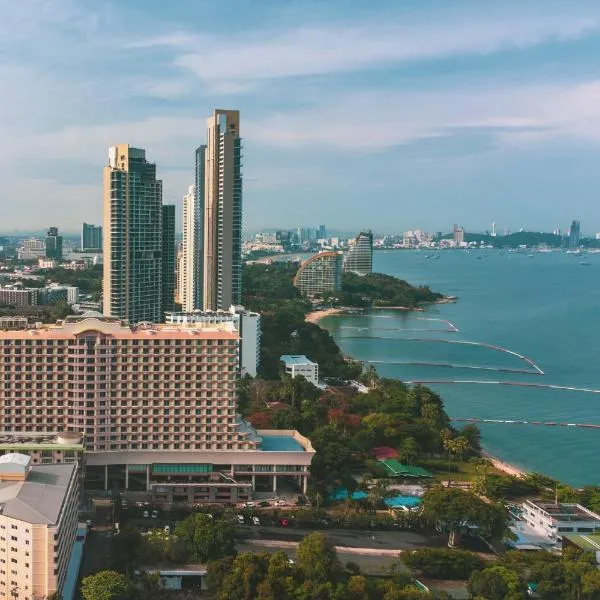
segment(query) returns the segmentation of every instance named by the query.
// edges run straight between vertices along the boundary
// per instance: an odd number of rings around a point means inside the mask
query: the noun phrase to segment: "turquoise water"
[[[263,451],[284,452],[301,452],[305,449],[292,437],[283,435],[261,435],[262,441],[259,448]]]
[[[381,251],[375,253],[374,270],[403,278],[413,284],[426,284],[436,291],[460,297],[457,303],[432,307],[424,313],[389,311],[374,311],[364,316],[335,316],[320,321],[334,336],[345,353],[374,363],[381,375],[409,381],[502,381],[553,385],[600,390],[600,254],[585,256],[589,266],[581,266],[581,257],[560,252],[529,254],[494,250],[440,252],[440,259],[426,258],[429,253],[422,251]],[[600,430],[565,427],[495,424],[482,424],[484,448],[506,461],[527,469],[543,472],[575,485],[600,484]],[[445,384],[428,384],[444,398],[448,413],[453,417],[589,423],[600,423],[600,393],[486,384]],[[445,320],[460,329],[454,333]],[[519,356],[489,346],[510,350]]]
[[[409,507],[409,508],[417,506],[422,502],[421,498],[415,496],[400,495],[388,498],[383,501],[388,507],[397,508],[403,506]],[[338,501],[342,501],[348,498],[350,492],[345,488],[339,488],[332,494],[331,498]],[[360,490],[351,493],[351,500],[362,500],[368,498],[368,493]]]

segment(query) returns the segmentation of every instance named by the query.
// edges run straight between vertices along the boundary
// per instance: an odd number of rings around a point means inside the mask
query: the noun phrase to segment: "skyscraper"
[[[163,320],[165,312],[169,312],[174,310],[175,289],[176,268],[175,261],[175,205],[162,205],[162,304]]]
[[[46,241],[45,245],[46,249],[45,253],[47,258],[56,259],[62,259],[63,255],[63,249],[62,247],[63,241],[63,237],[58,235],[58,228],[54,227],[50,227],[47,233]]]
[[[207,120],[208,135],[205,160],[205,168],[204,189],[197,185],[196,193],[203,198],[203,310],[225,309],[241,302],[241,254],[242,208],[241,143],[239,125],[239,111],[217,109],[212,117]]]
[[[346,257],[344,268],[345,272],[351,272],[360,275],[366,275],[372,273],[373,255],[373,235],[371,231],[361,231],[356,238],[353,246],[351,246]]]
[[[568,244],[570,248],[575,248],[579,247],[581,238],[581,232],[580,221],[574,220],[571,225],[569,232]]]
[[[81,249],[89,251],[102,251],[102,226],[83,223],[82,227],[81,242]]]
[[[320,225],[318,226],[317,235],[317,239],[326,239],[327,237],[327,233],[326,226],[324,225]]]
[[[137,323],[142,321],[161,322],[163,318],[162,303],[162,254],[163,250],[162,229],[163,216],[162,209],[162,181],[156,179],[156,165],[147,161],[144,149],[133,148],[126,144],[109,147],[109,163],[104,169],[104,238],[103,243],[104,265],[103,290],[104,314]]]

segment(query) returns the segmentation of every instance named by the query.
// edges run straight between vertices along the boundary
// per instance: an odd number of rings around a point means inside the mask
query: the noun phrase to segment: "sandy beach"
[[[341,313],[348,309],[342,308],[330,308],[328,309],[309,312],[305,318],[306,322],[314,324],[318,324],[320,320],[326,317]]]
[[[482,450],[482,455],[489,460],[496,469],[510,475],[517,477],[524,477],[527,473],[521,469],[515,466],[505,462],[490,454]]]

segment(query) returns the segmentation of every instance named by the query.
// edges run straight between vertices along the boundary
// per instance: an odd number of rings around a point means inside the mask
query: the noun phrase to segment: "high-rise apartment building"
[[[164,314],[165,312],[174,310],[176,274],[175,228],[175,205],[162,205],[162,276],[163,280],[162,285],[162,316],[161,321],[164,321]]]
[[[145,150],[131,147],[125,143],[109,148],[109,163],[104,169],[104,237],[103,244],[104,266],[103,290],[104,314],[137,323],[142,321],[161,322],[163,318],[162,301],[163,297],[162,254],[163,250],[162,227],[163,218],[162,207],[162,181],[156,178],[156,165],[147,161]]]
[[[464,227],[455,224],[453,227],[453,239],[455,246],[460,246],[465,243],[464,242]]]
[[[362,276],[372,273],[373,257],[373,235],[371,231],[361,231],[355,239],[354,244],[349,248],[343,269],[347,272],[351,272]]]
[[[328,292],[340,291],[341,287],[343,264],[343,257],[342,252],[335,251],[333,252],[322,252],[312,256],[303,263],[298,270],[294,279],[294,285],[299,288],[302,294],[309,296],[319,295]]]
[[[63,238],[58,233],[58,228],[54,227],[50,227],[47,233],[45,248],[45,252],[46,258],[55,259],[61,260],[63,256]]]
[[[0,431],[8,433],[68,431],[85,434],[85,484],[89,490],[126,490],[150,492],[155,500],[169,502],[235,501],[248,498],[253,490],[276,491],[278,476],[293,477],[305,487],[314,450],[307,439],[294,431],[256,430],[237,416],[236,382],[240,367],[239,344],[240,334],[231,322],[209,322],[180,325],[144,323],[134,326],[109,317],[71,316],[58,324],[18,330],[0,330]]]
[[[202,273],[203,269],[202,256],[202,208],[198,201],[200,195],[196,193],[197,185],[191,185],[183,199],[183,220],[182,269],[181,282],[182,290],[181,301],[183,310],[189,312],[201,308],[203,301],[203,286]],[[204,189],[204,184],[200,181],[200,187]]]
[[[81,250],[86,251],[95,251],[102,252],[102,226],[84,223],[82,224],[81,243]]]
[[[242,198],[241,145],[239,122],[239,111],[217,109],[214,114],[207,122],[208,131],[205,155],[205,164],[203,222],[203,310],[227,309],[231,305],[241,304],[241,292]],[[197,184],[196,194],[201,194]]]
[[[317,239],[326,239],[327,237],[327,233],[326,226],[324,225],[319,225],[317,231]]]
[[[78,463],[34,465],[31,456],[18,453],[9,453],[0,457],[0,491],[2,506],[0,513],[0,553],[2,564],[0,571],[0,598],[25,599],[45,598],[56,592],[61,596],[64,590],[71,557],[76,541],[81,477]],[[70,577],[76,577],[76,573],[71,573]]]
[[[574,220],[571,225],[570,230],[569,228],[568,244],[570,248],[578,248],[580,244],[581,240],[581,228],[580,221]]]

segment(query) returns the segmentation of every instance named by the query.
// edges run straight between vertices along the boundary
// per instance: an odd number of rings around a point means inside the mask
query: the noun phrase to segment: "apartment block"
[[[57,592],[61,594],[65,584],[70,560],[77,533],[77,520],[80,496],[80,480],[78,463],[64,464],[32,465],[31,457],[23,454],[12,453],[0,456],[0,566],[0,598],[17,598],[21,600],[32,600]]]
[[[284,364],[285,372],[293,378],[299,376],[303,376],[311,383],[317,387],[319,380],[319,367],[318,363],[312,361],[304,355],[282,355],[279,360]]]

